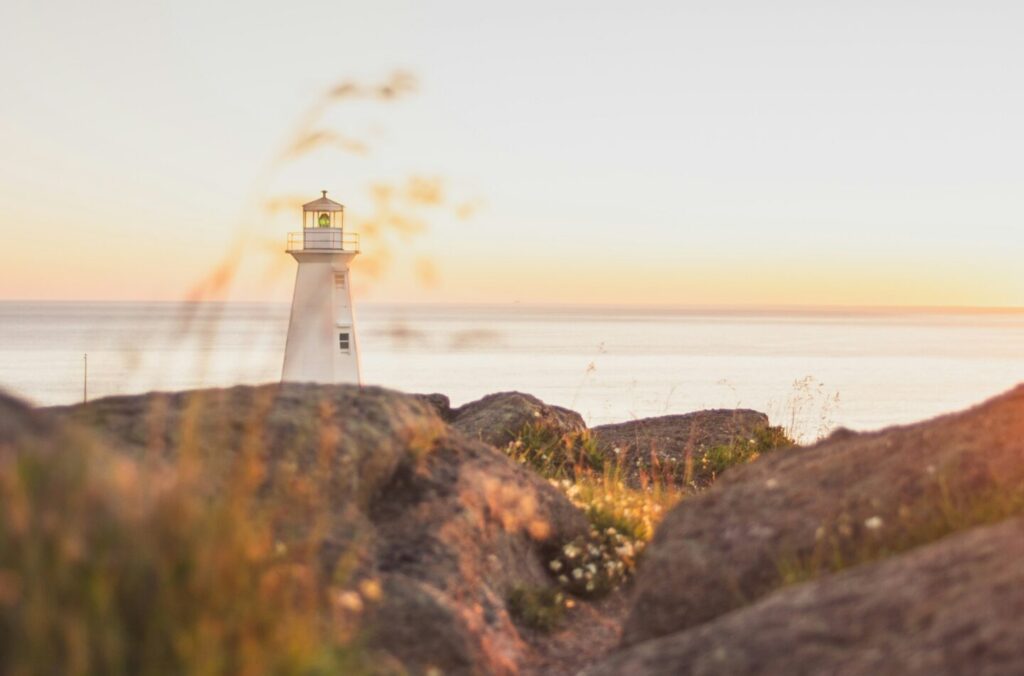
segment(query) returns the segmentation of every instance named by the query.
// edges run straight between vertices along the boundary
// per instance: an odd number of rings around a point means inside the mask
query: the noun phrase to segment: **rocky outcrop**
[[[497,449],[531,428],[542,439],[572,437],[586,429],[578,415],[516,392],[494,395],[453,410],[440,395],[405,395],[376,387],[274,385],[112,398],[44,411],[0,395],[0,671],[65,673],[72,659],[104,673],[157,656],[156,672],[295,670],[299,654],[311,672],[327,657],[313,647],[348,648],[313,636],[356,637],[375,670],[400,665],[412,673],[479,674],[566,673],[592,663],[590,675],[702,673],[1015,673],[1024,671],[1024,639],[1019,628],[1024,602],[1024,386],[966,412],[868,434],[841,431],[814,446],[767,454],[728,471],[707,490],[684,499],[665,519],[642,557],[634,584],[595,604],[580,600],[564,626],[544,637],[512,619],[508,602],[512,590],[553,588],[548,566],[555,548],[591,532],[586,519],[557,489]],[[673,416],[595,429],[598,447],[636,454],[698,453],[770,427],[761,413],[742,411]],[[616,653],[599,657],[614,642],[627,605],[624,635]],[[334,672],[362,672],[358,666],[331,662]],[[184,659],[214,654],[198,666]]]
[[[919,545],[942,535],[995,517],[1024,489],[1024,386],[968,411],[917,424],[864,434],[843,431],[816,445],[765,456],[752,463],[729,471],[711,489],[678,505],[661,524],[638,571],[634,601],[624,632],[623,644],[632,645],[692,628],[762,598],[802,571],[826,572],[837,563],[846,566]]]
[[[370,645],[386,650],[417,674],[433,667],[447,674],[506,674],[516,672],[526,648],[504,604],[512,586],[549,586],[543,551],[586,533],[588,527],[583,515],[549,484],[489,446],[445,426],[432,402],[379,388],[297,385],[269,386],[110,398],[53,411],[59,419],[96,430],[123,453],[203,474],[202,485],[212,493],[240,472],[252,473],[258,495],[274,500],[281,521],[278,531],[284,550],[314,540],[325,582],[343,576],[350,585],[373,579],[383,593],[365,612]],[[307,502],[322,491],[326,504]],[[243,460],[249,455],[255,460],[252,470]]]
[[[883,674],[902,675],[1012,674],[1024,672],[1024,628],[1020,623],[1024,610],[1024,519],[1014,520],[952,536],[897,557],[776,592],[757,603],[690,630],[647,641],[615,655],[585,673],[589,676],[673,676],[679,674]]]
[[[476,401],[468,403],[452,411],[451,425],[470,437],[500,448],[512,442],[529,425],[549,432],[557,436],[580,433],[587,429],[581,416],[576,412],[556,406],[546,404],[534,396],[517,392],[504,392],[490,395]]]
[[[442,420],[446,421],[450,421],[452,415],[452,411],[449,397],[443,394],[437,393],[432,393],[428,394],[416,394],[410,395],[426,403],[431,406]]]
[[[0,445],[9,446],[19,441],[52,433],[54,426],[53,420],[48,416],[34,409],[26,403],[0,392]],[[8,448],[7,452],[13,452],[15,448]]]
[[[687,476],[701,487],[708,483],[700,469],[702,457],[711,448],[752,441],[755,435],[769,428],[769,418],[763,413],[747,409],[718,410],[701,411],[687,414],[656,417],[599,426],[592,429],[592,433],[607,462],[620,466],[627,484],[636,487],[642,483],[642,479],[662,479],[677,483],[684,482]]]

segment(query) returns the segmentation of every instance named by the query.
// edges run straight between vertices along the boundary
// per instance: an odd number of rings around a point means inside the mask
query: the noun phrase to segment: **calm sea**
[[[718,406],[760,409],[807,440],[839,425],[865,430],[917,420],[970,405],[1024,381],[1024,312],[967,312],[812,310],[801,311],[663,310],[579,307],[374,305],[360,305],[358,326],[364,381],[412,392],[443,392],[456,404],[496,391],[518,389],[581,412],[591,425]],[[226,304],[0,302],[0,386],[41,405],[71,403],[83,399],[84,354],[88,354],[88,394],[91,399],[103,395],[275,381],[279,376],[288,316],[287,304]]]

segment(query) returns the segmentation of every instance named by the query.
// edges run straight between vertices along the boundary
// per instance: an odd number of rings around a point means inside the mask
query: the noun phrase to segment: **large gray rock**
[[[1015,520],[958,534],[894,558],[781,590],[754,604],[700,626],[635,645],[586,671],[587,676],[672,676],[684,674],[852,674],[897,675],[1024,674],[1024,519]]]
[[[640,485],[642,476],[651,479],[663,479],[673,483],[683,483],[687,474],[695,486],[703,487],[710,483],[711,476],[701,470],[701,461],[705,453],[713,447],[747,442],[769,427],[768,415],[748,409],[718,409],[701,411],[687,414],[656,417],[594,427],[591,431],[607,462],[621,466],[626,483],[634,487]]]
[[[913,425],[864,434],[843,431],[814,446],[764,456],[750,464],[730,470],[713,487],[674,508],[659,527],[638,570],[633,606],[624,629],[624,644],[634,644],[694,627],[759,599],[783,584],[790,569],[842,561],[848,564],[918,544],[928,537],[971,525],[972,515],[999,508],[998,500],[986,504],[987,496],[1019,495],[1024,486],[1024,386],[968,411]]]
[[[213,495],[240,471],[251,473],[257,495],[273,499],[280,525],[278,536],[285,547],[316,546],[323,585],[339,578],[354,586],[361,580],[379,580],[384,596],[365,610],[369,644],[393,654],[415,673],[435,667],[447,674],[514,674],[527,649],[504,604],[513,586],[550,586],[544,552],[588,531],[584,516],[545,481],[491,447],[451,429],[439,418],[435,402],[374,387],[274,385],[102,399],[85,405],[54,409],[53,415],[100,432],[124,454],[202,474],[200,485]],[[323,507],[309,501],[317,495],[327,496]],[[256,460],[249,470],[246,455]]]
[[[559,436],[580,433],[586,430],[586,424],[578,413],[561,407],[546,404],[532,395],[516,392],[504,392],[489,395],[479,400],[468,403],[452,411],[451,425],[470,437],[500,448],[512,442],[529,425]]]

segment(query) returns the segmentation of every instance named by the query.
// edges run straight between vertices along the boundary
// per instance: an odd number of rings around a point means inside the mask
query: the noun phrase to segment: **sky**
[[[6,0],[0,7],[0,231],[7,245],[0,255],[0,299],[289,299],[295,264],[283,251],[287,231],[302,227],[297,205],[324,190],[346,205],[349,228],[363,230],[363,249],[352,274],[359,297],[387,301],[751,305],[1024,306],[1024,86],[1023,4],[1016,2],[601,2],[217,2],[189,0],[135,3]],[[391,98],[373,93],[395,81],[403,84]]]

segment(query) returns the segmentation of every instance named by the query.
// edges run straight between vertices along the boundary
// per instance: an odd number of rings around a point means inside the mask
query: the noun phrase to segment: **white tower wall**
[[[294,382],[337,383],[360,384],[361,380],[354,314],[350,288],[349,265],[356,253],[350,252],[305,249],[289,251],[298,262],[281,381]],[[347,335],[347,350],[343,337]]]

